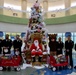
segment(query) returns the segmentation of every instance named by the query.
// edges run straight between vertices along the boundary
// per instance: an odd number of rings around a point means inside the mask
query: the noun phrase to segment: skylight
[[[14,5],[12,4],[4,3],[4,7],[10,8],[18,10],[21,10],[21,6]]]
[[[76,2],[72,2],[74,3],[71,3],[71,7],[72,7],[76,6]]]
[[[65,9],[65,6],[63,5],[58,6],[48,7],[48,11],[53,11],[61,9]]]

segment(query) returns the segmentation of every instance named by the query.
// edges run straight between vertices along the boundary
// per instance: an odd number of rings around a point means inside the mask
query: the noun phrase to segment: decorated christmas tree
[[[36,60],[35,60],[36,55],[40,57],[38,58],[39,60],[36,61],[38,61],[42,62],[41,61],[42,56],[43,58],[43,51],[47,50],[47,32],[45,26],[45,22],[44,24],[42,9],[38,1],[38,0],[34,3],[33,7],[31,7],[31,15],[29,19],[28,27],[26,32],[25,39],[24,38],[25,42],[26,47],[25,45],[25,50],[29,51],[29,53],[26,52],[26,56],[30,58],[33,58],[33,62],[35,62]]]

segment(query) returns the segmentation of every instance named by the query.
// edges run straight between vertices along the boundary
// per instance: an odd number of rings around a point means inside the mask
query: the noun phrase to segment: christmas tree
[[[26,50],[30,50],[31,51],[30,49],[33,49],[29,47],[31,47],[31,45],[35,42],[33,41],[37,39],[39,42],[39,44],[43,45],[42,46],[42,50],[40,51],[44,52],[42,51],[47,50],[47,32],[45,26],[45,24],[43,20],[43,16],[42,9],[38,1],[38,0],[34,3],[33,7],[31,7],[31,15],[29,19],[29,22],[28,27],[26,33],[25,39],[25,43],[26,47],[25,48]],[[31,52],[25,54],[30,54],[26,56],[32,55],[31,54]],[[37,52],[39,47],[40,46],[37,46]],[[39,48],[39,50],[40,50],[40,49]],[[40,58],[39,57],[39,59],[40,59]]]

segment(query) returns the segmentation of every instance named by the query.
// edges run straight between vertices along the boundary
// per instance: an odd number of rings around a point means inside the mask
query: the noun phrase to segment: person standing
[[[58,40],[57,51],[57,55],[62,54],[63,54],[62,52],[63,46],[64,48],[64,44],[61,40],[61,37],[59,37]]]
[[[12,41],[13,40],[9,39],[9,34],[7,34],[6,33],[5,38],[2,42],[3,50],[3,54],[10,54],[11,53]]]
[[[49,45],[50,51],[50,55],[56,55],[57,53],[57,41],[56,40],[57,34],[49,34]]]
[[[2,52],[2,39],[0,39],[0,55]]]
[[[16,39],[13,41],[14,53],[17,54],[18,54],[17,52],[19,51],[19,54],[21,57],[21,52],[22,40],[21,40],[19,35],[16,35]]]
[[[72,49],[74,45],[74,42],[72,41],[70,36],[69,35],[66,42],[65,40],[65,47],[66,51],[65,49],[66,53],[66,56],[69,56],[69,63],[71,67],[73,67],[73,63],[72,56]]]

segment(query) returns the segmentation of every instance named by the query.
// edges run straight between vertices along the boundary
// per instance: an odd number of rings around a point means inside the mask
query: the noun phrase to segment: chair
[[[29,43],[30,47],[29,45],[29,50],[26,50],[25,54],[26,56],[26,60],[33,63],[33,65],[39,65],[37,64],[41,65],[42,62],[46,62],[47,57],[47,53],[46,55],[43,54],[41,58],[42,58],[40,64],[38,61],[38,57],[40,56],[37,55],[35,56],[36,60],[36,62],[32,62],[33,60],[31,54],[31,47],[34,42],[35,37],[37,40],[38,38],[39,43],[41,46],[43,45],[42,42],[42,35],[43,37],[42,33],[41,33],[35,32],[37,33],[32,33],[30,37],[31,41],[31,43]],[[47,51],[45,50],[43,50],[43,46],[42,49],[42,53],[45,52]]]

